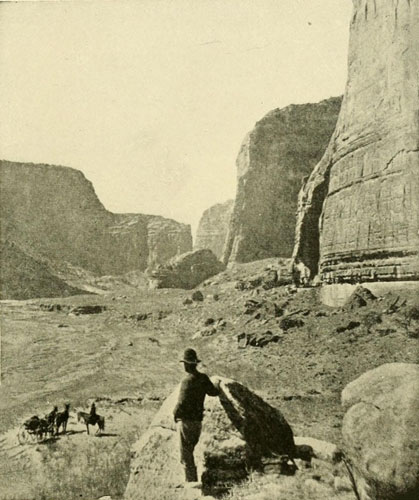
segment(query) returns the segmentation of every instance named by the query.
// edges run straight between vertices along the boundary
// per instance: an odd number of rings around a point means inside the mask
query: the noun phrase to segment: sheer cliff
[[[237,158],[238,177],[236,198],[230,222],[223,258],[223,262],[246,262],[275,256],[290,257],[293,250],[298,192],[304,178],[308,176],[323,154],[334,130],[341,103],[341,97],[335,97],[319,103],[287,106],[286,108],[273,110],[260,120],[246,137],[242,145]]]
[[[343,102],[335,131],[325,154],[300,192],[294,258],[296,266],[311,278],[318,274],[323,282],[351,282],[373,280],[394,280],[415,279],[419,277],[419,70],[419,0],[353,0],[354,7],[350,30],[350,41],[348,61],[348,78]]]
[[[224,246],[226,241],[230,219],[234,204],[234,200],[229,200],[225,202],[217,204],[205,210],[200,220],[197,231],[196,240],[194,246],[194,250],[209,249],[215,254],[218,259],[222,258]]]

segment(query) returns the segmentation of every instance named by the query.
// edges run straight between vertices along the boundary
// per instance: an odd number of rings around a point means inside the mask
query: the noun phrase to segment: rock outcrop
[[[188,252],[173,258],[166,264],[161,265],[156,268],[148,271],[150,288],[173,288],[192,289],[205,280],[224,270],[225,266],[218,260],[211,250],[205,249]]]
[[[298,192],[304,178],[308,176],[323,154],[334,130],[341,103],[341,97],[336,97],[315,104],[293,105],[272,111],[259,121],[245,139],[238,154],[237,163],[238,175],[237,192],[223,258],[224,262],[246,262],[277,256],[290,257],[293,250]]]
[[[250,469],[261,465],[262,458],[274,454],[294,456],[295,448],[292,430],[279,410],[272,407],[244,386],[232,380],[220,379],[220,397],[207,398],[202,434],[195,452],[195,459],[204,494],[218,494],[226,491],[231,485],[246,478]],[[162,498],[177,498],[175,487],[183,482],[184,474],[179,459],[178,437],[173,419],[173,410],[177,402],[179,386],[166,400],[152,422],[149,428],[134,446],[130,477],[125,494],[124,499],[129,500],[148,499],[151,492],[156,499],[160,492]]]
[[[355,282],[381,280],[407,280],[419,278],[419,118],[419,0],[354,0],[354,9],[351,23],[347,86],[335,131],[326,152],[300,193],[294,256],[295,263],[303,266],[312,279],[318,273],[323,282]]]
[[[218,259],[222,259],[228,231],[230,218],[234,205],[234,200],[229,200],[223,203],[217,204],[204,211],[199,223],[196,236],[196,240],[194,246],[194,250],[209,249],[215,254]]]
[[[392,363],[383,365],[365,373],[346,387],[342,393],[342,403],[348,410],[344,418],[342,430],[345,454],[352,465],[361,500],[412,500],[419,497],[419,364]]]
[[[0,165],[1,187],[1,240],[12,243],[27,253],[42,261],[49,261],[59,267],[68,263],[99,275],[118,275],[134,270],[142,270],[165,262],[172,257],[190,250],[192,246],[191,230],[189,226],[158,216],[135,214],[114,214],[106,210],[97,197],[91,184],[80,171],[66,167],[26,164],[2,161]],[[10,265],[3,258],[2,266],[6,268]]]

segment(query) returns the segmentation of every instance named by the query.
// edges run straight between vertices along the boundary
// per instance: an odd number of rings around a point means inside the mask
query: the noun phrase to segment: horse
[[[96,434],[105,430],[105,419],[103,416],[96,414],[92,415],[88,413],[80,411],[78,412],[77,413],[77,420],[78,422],[83,421],[86,426],[87,430],[87,434],[89,434],[89,425],[98,425],[98,430],[97,428]]]
[[[63,433],[66,433],[67,423],[67,422],[69,418],[69,412],[70,404],[68,403],[66,404],[65,405],[65,410],[62,412],[57,413],[55,419],[56,431],[56,435],[57,433],[58,435],[60,426],[62,426]]]

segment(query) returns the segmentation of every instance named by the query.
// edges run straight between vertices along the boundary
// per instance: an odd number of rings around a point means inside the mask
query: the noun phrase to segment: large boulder
[[[361,498],[376,500],[416,500],[419,496],[419,364],[392,363],[383,365],[365,373],[347,386],[342,393],[342,405],[348,409],[343,422],[343,430],[344,452],[352,465]]]
[[[190,251],[170,260],[167,264],[158,266],[156,269],[152,269],[148,271],[150,288],[173,288],[192,289],[208,278],[224,270],[225,266],[218,260],[211,250],[207,249]]]
[[[220,379],[220,397],[207,398],[202,434],[195,452],[195,459],[204,494],[217,494],[227,490],[233,484],[246,478],[250,469],[261,466],[262,458],[275,454],[294,456],[295,448],[292,430],[279,410],[275,409],[250,390],[237,382],[227,379]],[[149,499],[151,491],[156,499],[159,492],[162,498],[177,498],[175,487],[184,481],[183,469],[179,461],[178,437],[173,419],[173,410],[177,402],[179,386],[173,393],[167,398],[146,432],[133,447],[133,457],[130,476],[124,498],[128,500]]]
[[[350,30],[347,85],[336,128],[325,154],[300,192],[295,246],[293,255],[296,265],[303,264],[300,282],[306,280],[306,270],[311,278],[319,274],[323,282],[359,282],[381,280],[419,279],[419,174],[419,35],[419,0],[353,0],[354,7]]]
[[[218,259],[222,258],[228,231],[229,223],[234,204],[234,200],[229,200],[225,202],[217,204],[205,210],[200,220],[196,236],[196,240],[194,246],[194,250],[209,249],[215,254]]]
[[[223,262],[248,262],[277,256],[291,257],[294,241],[297,203],[298,193],[304,178],[308,176],[323,154],[334,130],[341,103],[341,97],[335,97],[322,102],[288,106],[282,109],[275,109],[262,118],[244,140],[237,158],[237,192],[223,256]]]

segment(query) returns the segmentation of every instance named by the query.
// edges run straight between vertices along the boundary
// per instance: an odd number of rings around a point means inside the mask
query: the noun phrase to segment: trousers
[[[185,471],[185,478],[186,482],[195,482],[198,480],[197,475],[197,471],[194,459],[194,449],[199,440],[202,427],[202,421],[184,420],[179,420],[177,424],[179,438],[180,452],[180,460],[184,467]]]

